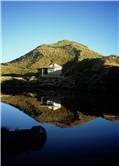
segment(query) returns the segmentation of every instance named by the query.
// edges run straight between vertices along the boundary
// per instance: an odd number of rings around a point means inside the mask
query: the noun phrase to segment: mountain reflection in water
[[[16,122],[11,120],[11,124],[13,121],[14,129],[21,120],[22,128],[25,121],[31,127],[23,129],[21,128],[17,130],[13,131],[7,130],[3,128],[2,130],[2,165],[7,165],[21,166],[30,165],[28,166],[45,165],[59,166],[74,165],[92,165],[96,166],[105,164],[115,165],[118,160],[119,152],[119,112],[117,108],[118,104],[118,96],[109,95],[79,94],[72,92],[64,92],[44,91],[35,92],[11,93],[2,94],[2,102],[7,103],[7,104],[3,104],[9,113],[11,111],[9,108],[16,107],[16,110],[21,110],[31,117],[32,117],[30,121],[21,118]],[[15,114],[15,109],[11,117],[10,114],[6,117],[6,124],[13,116],[17,116],[21,114]],[[37,122],[37,123],[33,121],[34,118]],[[4,125],[4,117],[2,123]],[[7,107],[7,105],[13,105],[8,107]],[[3,108],[3,112],[5,112],[4,107]],[[3,147],[7,147],[5,150]],[[15,146],[15,148],[11,147]]]
[[[35,92],[33,93],[29,92],[21,94],[2,94],[2,101],[6,103],[10,104],[18,108],[38,121],[42,123],[51,123],[56,125],[60,127],[69,127],[84,123],[94,119],[97,117],[101,117],[110,120],[118,120],[119,118],[119,111],[117,110],[118,102],[118,97],[109,95],[99,95],[83,94],[79,94],[71,92],[67,92],[59,93],[52,91],[42,91],[40,92]]]

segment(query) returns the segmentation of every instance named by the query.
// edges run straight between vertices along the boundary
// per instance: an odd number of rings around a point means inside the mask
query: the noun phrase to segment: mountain
[[[56,88],[69,89],[92,90],[101,91],[99,92],[106,91],[112,91],[119,92],[119,57],[115,55],[104,56],[91,50],[86,46],[76,42],[67,40],[63,40],[53,44],[47,44],[41,45],[36,48],[23,56],[12,61],[7,63],[1,64],[2,74],[2,87],[9,87],[34,88],[38,87],[39,88]],[[40,71],[39,69],[48,65],[52,63],[60,64],[63,68],[62,70],[64,78],[60,79],[52,78],[43,78],[39,77]]]
[[[72,60],[75,59],[79,61],[80,61],[87,58],[97,58],[102,57],[102,55],[91,50],[86,46],[76,42],[67,40],[63,40],[53,44],[44,44],[39,46],[33,50],[29,52],[23,56],[12,61],[7,63],[2,64],[2,73],[5,74],[16,73],[20,74],[24,74],[33,71],[31,72],[36,73],[38,69],[44,66],[48,65],[52,62],[56,63],[60,65],[63,65]]]

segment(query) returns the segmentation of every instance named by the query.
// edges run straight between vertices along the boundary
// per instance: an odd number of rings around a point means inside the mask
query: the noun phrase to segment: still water
[[[22,165],[79,165],[92,165],[109,164],[116,165],[116,163],[119,159],[119,117],[117,113],[112,114],[110,109],[108,114],[106,110],[99,113],[98,108],[96,113],[93,112],[89,114],[89,110],[94,108],[93,107],[89,108],[90,104],[88,104],[82,113],[81,103],[76,104],[74,105],[70,102],[74,100],[67,99],[70,101],[65,103],[66,98],[58,97],[57,99],[43,97],[31,94],[23,95],[11,95],[3,96],[3,101],[1,104],[1,108],[2,131],[3,135],[2,142],[2,165],[13,165],[17,166]],[[32,107],[29,107],[30,103],[32,103]],[[33,113],[29,110],[35,110]],[[88,110],[86,111],[87,106],[88,106]],[[94,107],[94,100],[93,105]]]

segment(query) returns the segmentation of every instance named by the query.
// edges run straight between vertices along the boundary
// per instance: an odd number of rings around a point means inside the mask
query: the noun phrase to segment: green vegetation
[[[74,42],[72,41],[64,40],[54,44],[48,45],[42,45],[36,48],[25,55],[8,63],[2,64],[2,74],[21,74],[23,75],[27,73],[37,73],[38,69],[44,66],[46,66],[50,64],[52,62],[62,65],[66,64],[68,62],[77,58],[78,60],[79,61],[88,58],[94,58],[101,57],[101,55],[93,51],[92,51],[87,47],[79,43]]]
[[[89,90],[108,91],[119,91],[119,86],[118,88],[119,80],[119,59],[116,55],[104,56],[91,50],[87,47],[79,43],[72,41],[64,40],[53,44],[42,45],[36,48],[25,55],[17,59],[7,63],[1,65],[2,73],[2,87],[19,87],[24,88],[22,87],[33,88],[37,87],[46,88],[57,88]],[[39,78],[40,73],[39,69],[46,66],[50,64],[51,62],[56,63],[63,66],[63,72],[64,78]]]

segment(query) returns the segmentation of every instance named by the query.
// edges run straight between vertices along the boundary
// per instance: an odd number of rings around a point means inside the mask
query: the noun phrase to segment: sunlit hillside
[[[63,40],[53,44],[47,44],[41,45],[36,48],[23,56],[8,63],[4,63],[2,66],[2,74],[14,73],[23,74],[30,72],[32,72],[34,73],[38,71],[36,70],[44,66],[48,65],[52,62],[62,65],[63,65],[70,61],[75,60],[80,61],[87,58],[98,58],[103,56],[91,50],[87,47],[79,43],[67,40]]]

